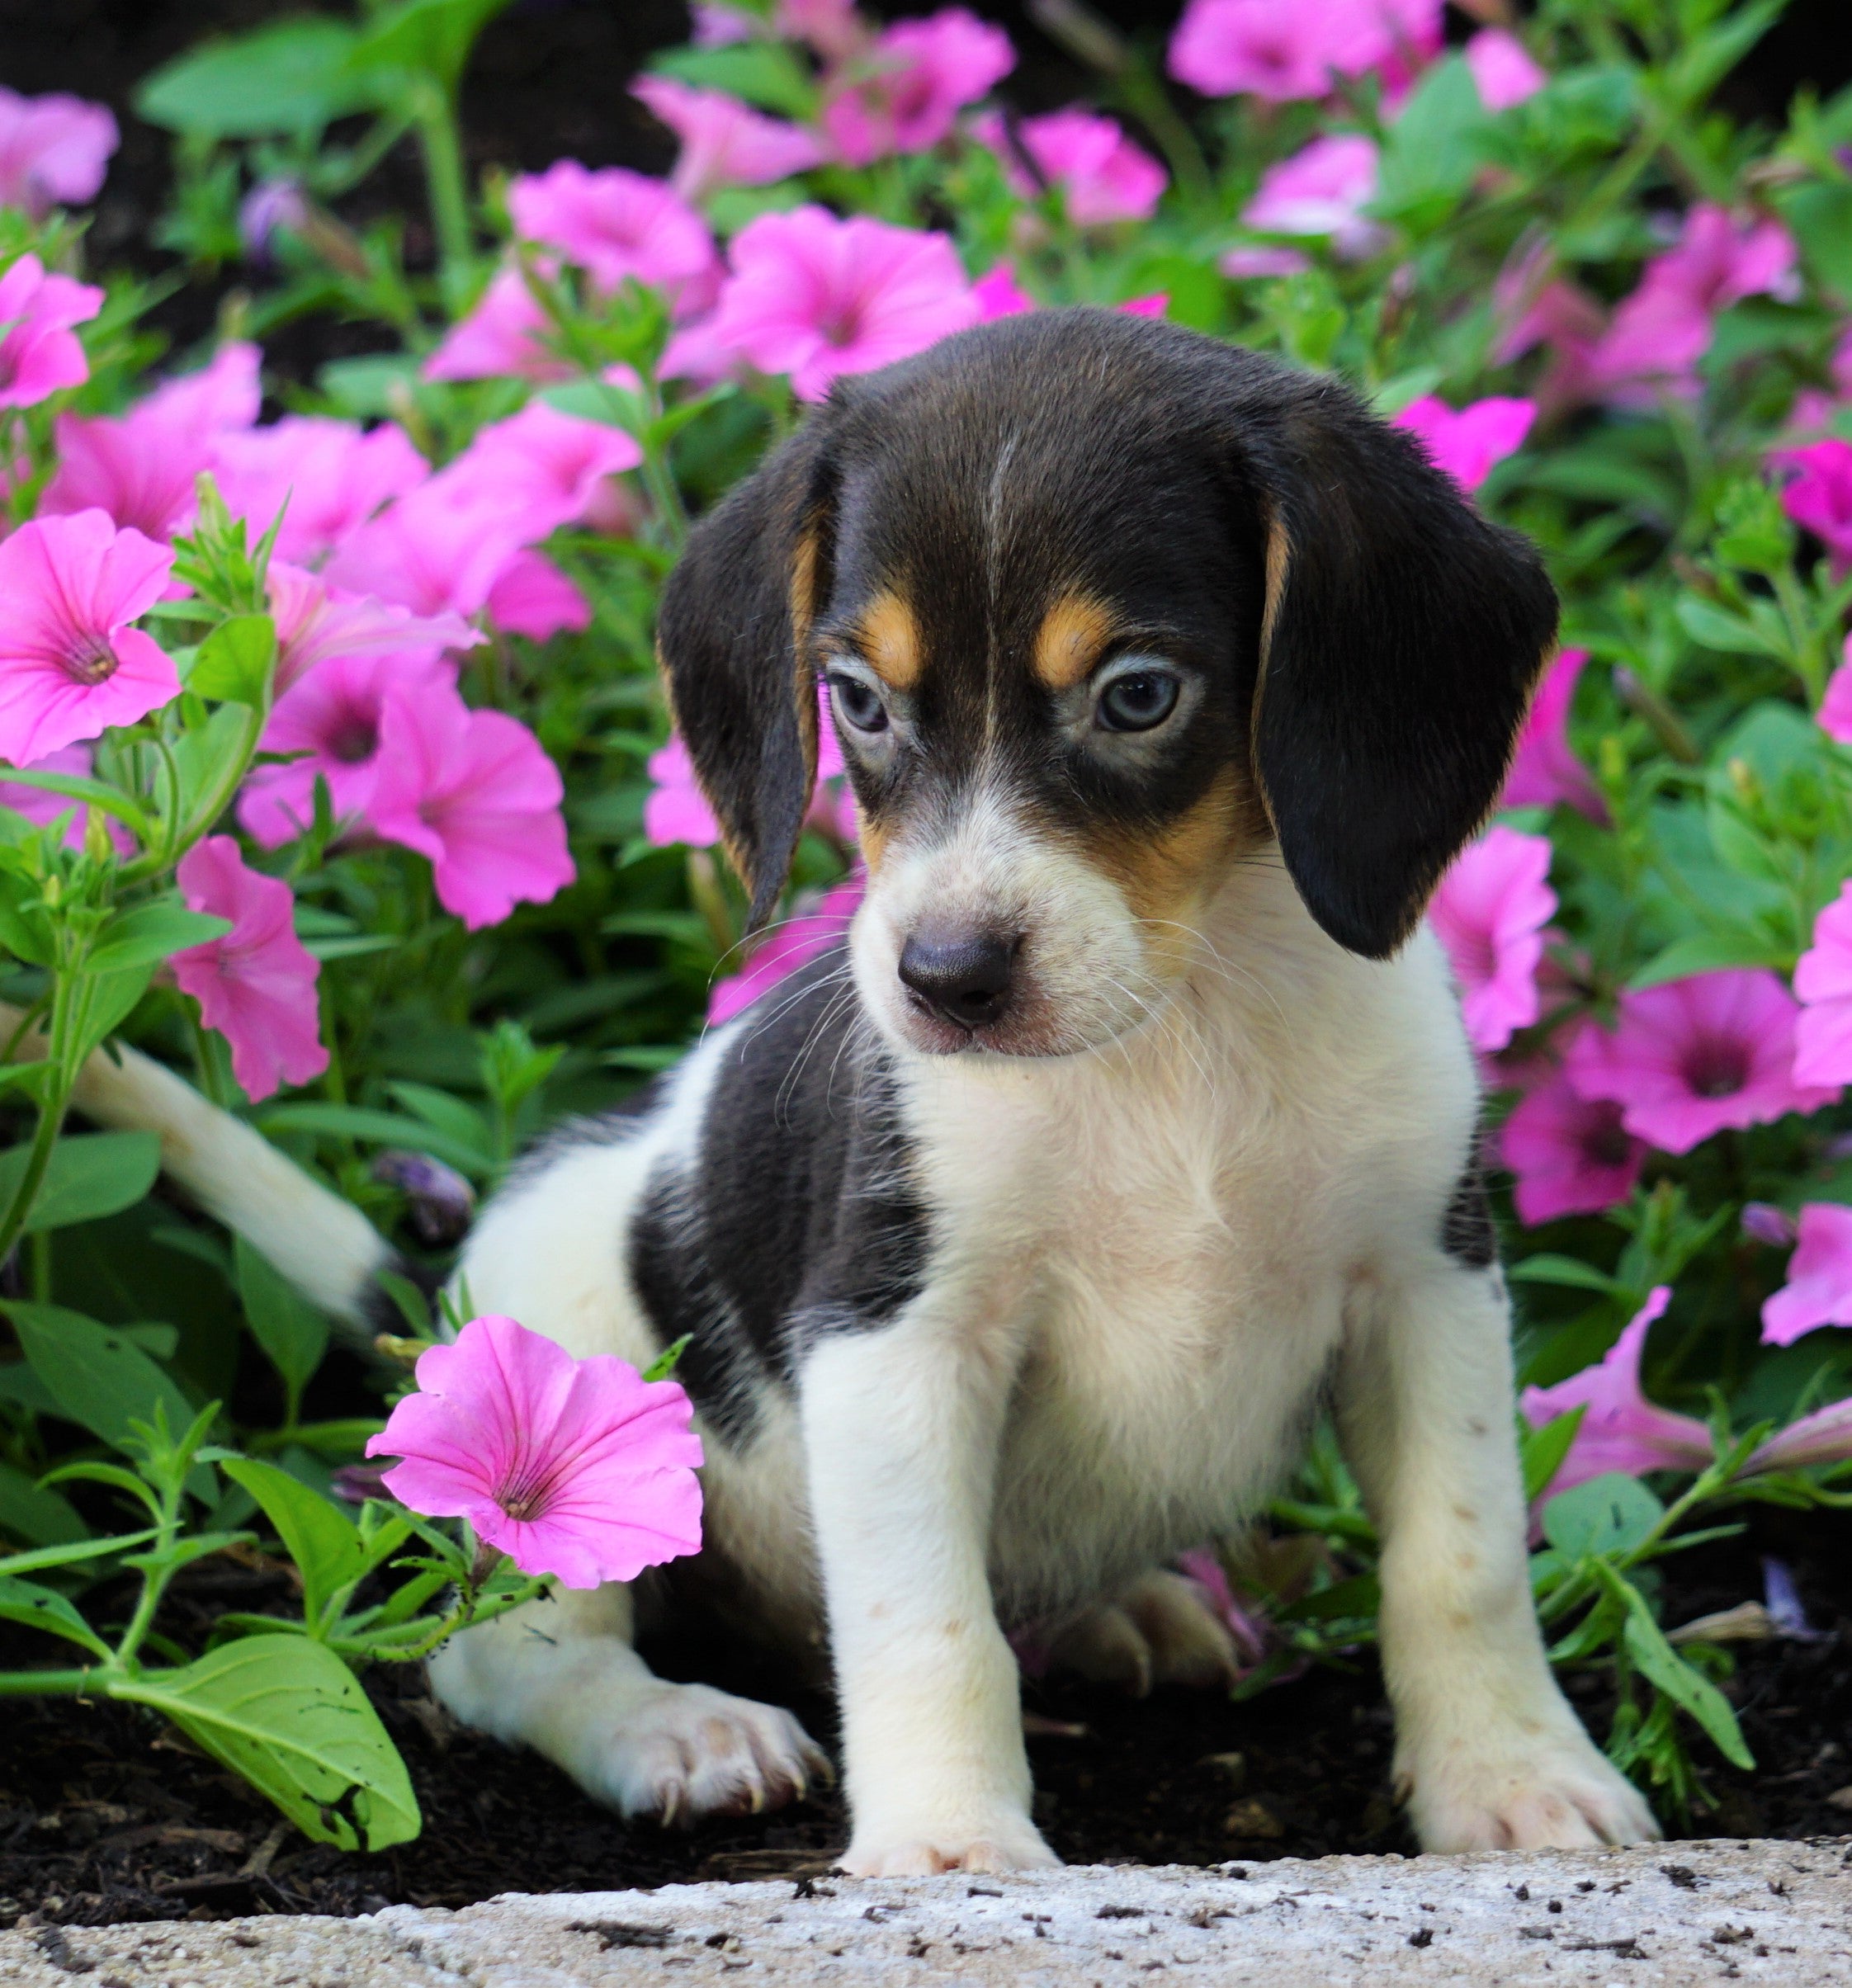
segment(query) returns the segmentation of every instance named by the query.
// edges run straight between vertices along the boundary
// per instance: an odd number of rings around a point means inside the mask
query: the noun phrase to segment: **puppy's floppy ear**
[[[777,904],[814,787],[818,744],[816,682],[807,639],[818,602],[826,594],[834,479],[829,444],[829,408],[823,409],[696,526],[662,595],[658,619],[658,652],[674,715],[701,786],[721,827],[725,849],[751,896],[750,926],[762,925]]]
[[[1493,808],[1557,618],[1555,596],[1535,549],[1524,536],[1488,522],[1407,435],[1377,418],[1338,382],[1290,375],[1273,366],[1242,372],[1235,445],[1257,489],[1265,542],[1265,599],[1253,720],[1255,771],[1287,866],[1313,917],[1341,945],[1369,957],[1387,957],[1409,937],[1443,871]]]

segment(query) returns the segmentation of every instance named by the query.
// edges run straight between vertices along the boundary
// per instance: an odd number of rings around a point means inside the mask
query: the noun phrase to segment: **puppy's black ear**
[[[1258,488],[1265,547],[1265,601],[1253,722],[1255,772],[1287,867],[1314,918],[1341,945],[1372,958],[1387,957],[1408,937],[1446,867],[1493,808],[1557,621],[1556,597],[1534,547],[1522,536],[1488,522],[1408,435],[1377,418],[1337,382],[1288,375],[1273,367],[1242,373],[1236,445]]]
[[[666,583],[658,615],[658,652],[674,715],[701,786],[722,829],[725,846],[751,898],[750,926],[763,923],[782,888],[814,786],[818,744],[815,673],[807,648],[810,626],[826,588],[833,484],[825,408],[692,530],[685,552]]]

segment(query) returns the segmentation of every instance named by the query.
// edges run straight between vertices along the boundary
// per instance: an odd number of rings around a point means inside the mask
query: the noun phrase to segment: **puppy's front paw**
[[[955,1870],[990,1873],[1058,1867],[1060,1861],[1026,1817],[1004,1816],[976,1830],[892,1830],[872,1833],[861,1831],[839,1862],[843,1871],[855,1877],[900,1877],[932,1875]]]
[[[1580,1734],[1536,1737],[1515,1730],[1469,1745],[1458,1742],[1401,1770],[1409,1810],[1424,1850],[1447,1853],[1515,1849],[1583,1848],[1656,1839],[1661,1832],[1640,1793]]]
[[[1054,1662],[1095,1682],[1117,1684],[1135,1698],[1145,1698],[1155,1683],[1228,1688],[1242,1675],[1240,1658],[1231,1633],[1195,1583],[1169,1570],[1153,1570],[1112,1602],[1096,1607],[1074,1623],[1056,1641],[1050,1653]]]

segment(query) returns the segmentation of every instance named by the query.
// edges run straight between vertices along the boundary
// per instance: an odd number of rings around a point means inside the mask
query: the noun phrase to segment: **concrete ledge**
[[[1678,1988],[1740,1980],[1794,1988],[1843,1988],[1852,1978],[1852,1839],[1808,1841],[1713,1841],[1598,1853],[1501,1853],[1459,1858],[1338,1858],[1208,1869],[1086,1867],[1010,1878],[845,1879],[671,1886],[657,1891],[504,1897],[455,1913],[399,1906],[356,1920],[290,1917],[86,1929],[39,1928],[0,1934],[0,1981],[21,1987],[172,1988],[611,1988],[640,1982],[695,1988],[716,1984],[1021,1984],[1028,1988],[1119,1988],[1170,1976],[1244,1988],[1369,1988],[1402,1983],[1498,1984],[1498,1988]]]

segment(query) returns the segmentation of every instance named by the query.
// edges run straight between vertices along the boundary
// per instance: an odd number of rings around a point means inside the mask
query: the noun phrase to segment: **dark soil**
[[[626,1823],[593,1805],[549,1765],[455,1726],[426,1695],[421,1674],[391,1669],[369,1679],[380,1711],[407,1759],[427,1821],[421,1839],[377,1856],[348,1855],[305,1841],[258,1798],[150,1715],[111,1704],[12,1700],[0,1745],[0,1923],[79,1924],[285,1911],[355,1914],[396,1901],[455,1907],[501,1892],[625,1888],[697,1879],[808,1878],[827,1872],[846,1835],[841,1802],[829,1793],[774,1816],[711,1822],[684,1834]],[[1391,1725],[1372,1660],[1346,1672],[1320,1670],[1240,1705],[1213,1693],[1161,1692],[1143,1703],[1061,1679],[1029,1686],[1024,1703],[1037,1723],[1082,1728],[1032,1735],[1040,1822],[1067,1861],[1202,1864],[1338,1853],[1406,1852],[1414,1847],[1388,1794]],[[1845,1832],[1852,1806],[1852,1592],[1840,1534],[1783,1520],[1780,1536],[1712,1548],[1669,1565],[1665,1619],[1673,1625],[1760,1593],[1758,1550],[1779,1550],[1793,1568],[1821,1640],[1744,1646],[1731,1691],[1760,1767],[1754,1775],[1720,1768],[1709,1778],[1718,1805],[1687,1834],[1809,1837]],[[165,1626],[193,1638],[217,1609],[284,1605],[276,1571],[220,1561],[201,1564]],[[662,1669],[787,1701],[822,1740],[834,1737],[827,1701],[777,1692],[774,1679],[683,1648],[651,1652]],[[1605,1729],[1604,1689],[1592,1676],[1575,1693],[1597,1732]],[[43,1660],[43,1646],[0,1650],[0,1661]]]

